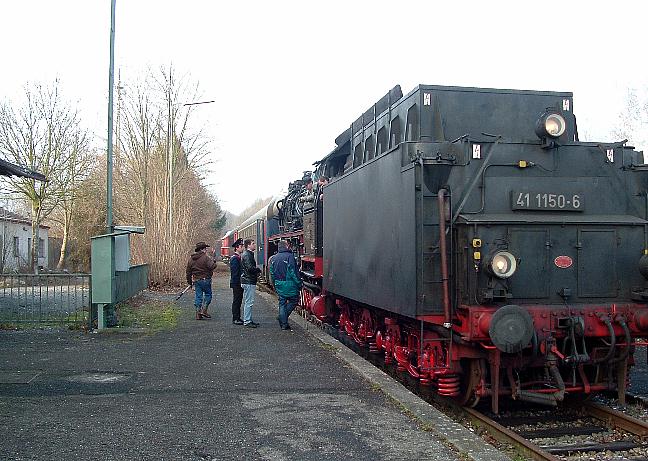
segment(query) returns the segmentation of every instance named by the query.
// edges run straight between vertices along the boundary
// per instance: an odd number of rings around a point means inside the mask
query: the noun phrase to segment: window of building
[[[19,255],[19,237],[13,237],[13,255],[14,257],[18,257]]]
[[[28,238],[27,247],[27,259],[31,261],[32,243],[32,242],[31,238]]]
[[[45,256],[45,243],[44,239],[40,238],[39,237],[38,244],[38,257],[40,258],[44,258]]]

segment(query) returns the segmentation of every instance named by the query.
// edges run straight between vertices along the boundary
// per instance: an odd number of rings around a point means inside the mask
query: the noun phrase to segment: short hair
[[[253,243],[253,239],[245,239],[243,243],[245,248],[247,249],[250,244]]]
[[[283,250],[288,248],[289,246],[289,242],[285,240],[280,240],[277,245],[279,250]]]
[[[327,181],[330,179],[327,176],[323,175],[317,180],[320,181]]]

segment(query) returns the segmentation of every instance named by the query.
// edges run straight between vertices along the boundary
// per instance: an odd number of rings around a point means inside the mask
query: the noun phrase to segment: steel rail
[[[648,423],[636,418],[632,417],[621,412],[597,403],[590,402],[586,402],[583,407],[584,411],[589,415],[605,422],[610,426],[621,429],[643,438],[648,436]]]
[[[546,451],[513,431],[501,425],[492,419],[473,409],[464,407],[460,410],[476,425],[484,427],[492,436],[498,440],[512,445],[525,455],[534,460],[541,461],[559,461],[559,458]]]

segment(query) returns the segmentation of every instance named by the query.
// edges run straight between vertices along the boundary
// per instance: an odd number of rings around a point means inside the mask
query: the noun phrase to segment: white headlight
[[[564,118],[560,115],[555,113],[547,116],[545,120],[545,130],[548,135],[556,138],[561,136],[565,131],[566,127],[566,123]]]
[[[565,117],[556,109],[551,107],[546,109],[536,121],[535,130],[536,135],[542,140],[547,140],[547,138],[553,139],[558,138],[566,132],[567,126]]]
[[[504,251],[499,251],[493,255],[489,263],[489,268],[492,274],[499,278],[507,278],[511,276],[515,273],[517,266],[516,259],[510,252]]]

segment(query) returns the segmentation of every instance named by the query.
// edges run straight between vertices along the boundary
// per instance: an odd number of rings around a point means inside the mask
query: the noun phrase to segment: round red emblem
[[[554,264],[559,268],[563,268],[563,269],[571,267],[573,263],[573,261],[571,257],[564,255],[563,255],[556,257],[554,260]]]

